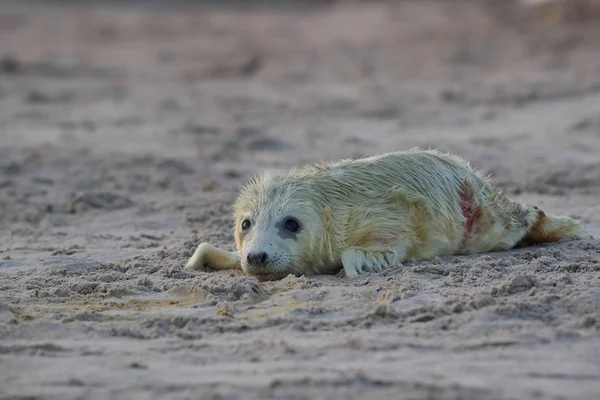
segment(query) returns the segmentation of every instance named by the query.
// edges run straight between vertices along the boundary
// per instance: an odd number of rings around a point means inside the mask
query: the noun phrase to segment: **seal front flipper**
[[[402,262],[405,256],[405,251],[401,249],[398,251],[387,251],[383,250],[377,251],[364,250],[359,248],[354,247],[346,250],[342,253],[342,263],[346,276],[352,278],[366,272],[377,272]]]
[[[186,267],[187,268],[198,270],[206,267],[219,270],[232,269],[241,268],[240,259],[238,252],[229,252],[215,247],[206,242],[199,245],[194,253],[187,262]]]

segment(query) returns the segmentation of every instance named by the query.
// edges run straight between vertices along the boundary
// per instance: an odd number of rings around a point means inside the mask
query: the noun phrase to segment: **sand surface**
[[[250,399],[254,398],[459,399],[600,399],[600,242],[576,241],[483,255],[437,259],[349,279],[342,276],[288,277],[278,282],[260,282],[239,272],[190,272],[182,266],[201,240],[233,250],[231,211],[237,191],[247,178],[267,168],[285,170],[295,164],[428,146],[458,153],[489,174],[508,193],[551,212],[580,217],[591,234],[600,235],[600,20],[585,12],[561,20],[556,14],[521,12],[501,1],[442,1],[288,2],[245,10],[207,4],[157,7],[158,3],[1,1],[0,5],[0,398],[5,399]]]

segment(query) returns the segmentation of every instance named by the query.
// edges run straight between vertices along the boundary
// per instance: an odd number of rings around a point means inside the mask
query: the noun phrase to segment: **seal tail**
[[[529,230],[517,245],[516,247],[522,247],[542,243],[547,243],[556,242],[561,240],[570,238],[575,239],[592,239],[592,236],[583,229],[579,221],[566,216],[559,216],[547,214],[536,207],[532,207],[537,211],[536,219]]]

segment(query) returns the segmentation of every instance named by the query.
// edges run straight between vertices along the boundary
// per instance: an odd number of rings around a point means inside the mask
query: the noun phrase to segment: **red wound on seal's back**
[[[472,238],[474,234],[478,232],[482,224],[483,214],[481,206],[476,206],[473,193],[468,182],[464,181],[461,189],[459,193],[459,203],[462,215],[465,217],[465,240]]]

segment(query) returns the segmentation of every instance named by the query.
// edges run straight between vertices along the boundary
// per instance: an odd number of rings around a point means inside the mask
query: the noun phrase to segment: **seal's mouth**
[[[291,274],[296,276],[300,276],[289,271],[270,271],[264,270],[258,271],[254,270],[249,271],[245,269],[243,269],[245,273],[251,276],[255,277],[260,281],[271,281],[280,280],[286,277]]]
[[[284,278],[290,274],[288,273],[253,273],[249,275],[256,277],[259,281],[273,281],[280,280]]]

